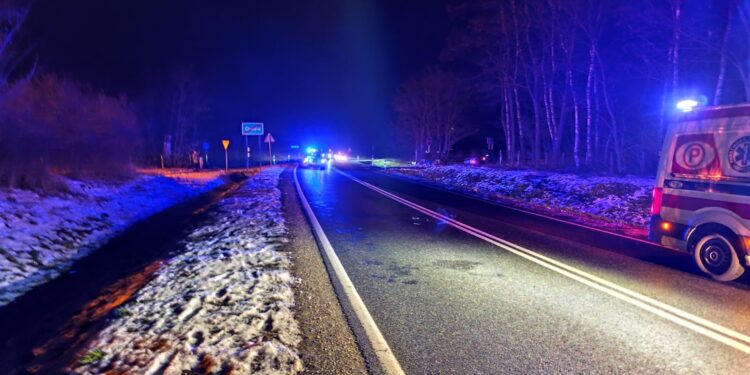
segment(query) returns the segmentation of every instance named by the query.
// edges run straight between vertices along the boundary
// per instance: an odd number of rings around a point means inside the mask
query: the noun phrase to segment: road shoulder
[[[288,169],[282,175],[279,186],[282,192],[283,210],[289,233],[289,241],[283,250],[288,252],[293,258],[292,274],[299,280],[294,289],[296,304],[294,312],[299,324],[303,339],[298,348],[308,374],[368,374],[367,368],[351,329],[348,324],[334,290],[312,233],[302,211],[293,182],[293,169]]]

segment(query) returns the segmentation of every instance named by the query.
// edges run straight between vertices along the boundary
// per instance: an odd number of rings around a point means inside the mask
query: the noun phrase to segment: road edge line
[[[405,375],[404,371],[372,317],[346,272],[315,215],[302,189],[297,176],[297,167],[294,167],[293,172],[296,189],[306,215],[311,225],[313,232],[322,248],[322,253],[327,259],[334,273],[329,272],[329,276],[336,278],[342,287],[345,297],[351,306],[355,316],[365,331],[368,340],[383,370],[390,375]]]

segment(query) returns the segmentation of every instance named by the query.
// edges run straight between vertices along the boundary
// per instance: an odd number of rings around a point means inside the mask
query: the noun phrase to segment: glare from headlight
[[[338,153],[333,156],[333,159],[338,162],[344,162],[348,161],[348,156],[344,154]]]

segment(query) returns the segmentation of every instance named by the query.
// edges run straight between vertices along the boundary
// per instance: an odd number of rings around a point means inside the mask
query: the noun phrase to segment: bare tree
[[[740,90],[750,100],[750,12],[750,3],[733,0],[719,0],[711,2],[690,2],[682,0],[623,2],[611,0],[455,0],[448,9],[455,26],[448,39],[441,60],[460,67],[461,79],[471,85],[481,104],[493,111],[506,159],[537,167],[567,167],[610,170],[620,173],[635,169],[643,171],[649,162],[653,168],[663,135],[674,112],[674,102],[682,95],[698,95],[707,78],[717,72],[713,100],[715,104],[739,100],[736,94]]]
[[[747,63],[750,56],[750,46],[747,45],[750,43],[750,4],[743,1],[736,6],[736,14],[739,26],[735,32],[731,33],[728,37],[730,41],[732,48],[725,49],[722,56],[730,62],[741,79],[745,96],[745,101],[750,100],[750,64]]]
[[[739,0],[730,0],[728,3],[724,29],[722,35],[719,54],[720,58],[716,84],[714,94],[713,105],[721,105],[724,88],[724,83],[726,75],[726,68],[729,49],[730,38],[733,32],[732,23],[733,25],[733,20],[736,9],[739,4]]]
[[[200,93],[197,86],[197,80],[191,69],[187,68],[179,68],[175,74],[175,79],[176,89],[174,94],[170,113],[169,132],[172,142],[172,151],[171,164],[178,165],[188,164],[188,156],[191,150],[197,146],[198,126],[200,120],[200,116],[208,111],[208,106],[205,99]]]
[[[474,133],[476,129],[465,124],[462,120],[462,116],[468,101],[468,94],[466,89],[455,76],[440,69],[433,68],[428,70],[423,76],[409,81],[402,87],[394,101],[394,108],[398,115],[398,121],[401,128],[406,129],[407,135],[413,139],[415,160],[429,147],[440,159],[445,160],[456,142]]]
[[[422,91],[421,82],[416,79],[411,79],[403,84],[393,104],[394,109],[398,115],[398,128],[405,132],[413,145],[414,161],[419,162],[426,151],[427,135],[428,126],[426,117],[428,106],[425,100],[425,96],[420,92]]]
[[[21,59],[17,50],[16,45],[22,28],[27,18],[29,11],[28,3],[15,0],[0,0],[0,89],[3,89],[10,81],[11,76],[18,66]],[[27,76],[31,77],[35,69],[33,67]]]

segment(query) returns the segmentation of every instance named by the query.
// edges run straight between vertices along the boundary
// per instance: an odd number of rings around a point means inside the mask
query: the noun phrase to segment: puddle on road
[[[481,265],[483,263],[478,262],[463,260],[447,260],[444,259],[433,262],[433,266],[437,268],[445,268],[460,271],[470,271]]]
[[[392,261],[385,263],[379,260],[367,259],[362,263],[365,265],[374,268],[375,273],[370,274],[371,277],[377,279],[384,280],[390,283],[400,283],[408,285],[415,285],[419,283],[419,281],[413,277],[412,272],[420,268],[412,265],[401,265],[396,262]]]
[[[442,259],[433,262],[433,267],[439,269],[448,269],[463,272],[471,276],[481,277],[500,278],[504,277],[505,275],[501,273],[486,269],[483,270],[479,268],[484,263],[465,260],[454,260]]]
[[[365,259],[363,263],[364,265],[369,266],[378,266],[383,265],[383,262],[379,261],[380,260]]]

